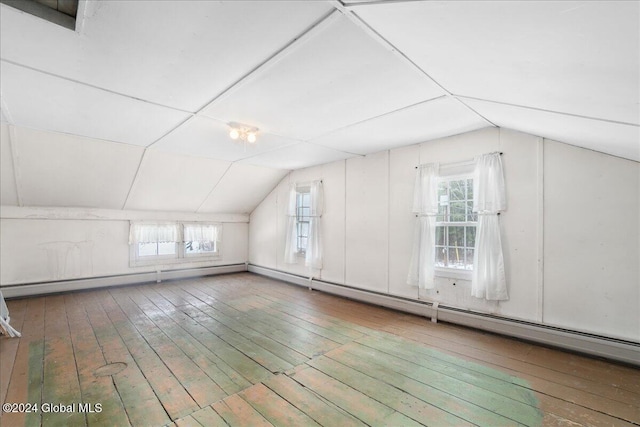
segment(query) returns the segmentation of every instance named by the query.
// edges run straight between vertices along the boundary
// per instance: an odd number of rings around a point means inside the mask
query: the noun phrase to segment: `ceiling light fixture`
[[[230,128],[229,135],[231,139],[251,144],[255,143],[257,139],[258,128],[234,122],[232,122],[227,124]]]

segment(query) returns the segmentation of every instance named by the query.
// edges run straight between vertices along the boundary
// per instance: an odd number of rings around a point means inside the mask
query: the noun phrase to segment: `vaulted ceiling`
[[[75,32],[5,5],[0,5],[1,196],[3,205],[36,206],[66,206],[198,212],[250,212],[289,170],[370,153],[493,126],[510,128],[640,162],[640,1],[520,1],[516,2],[404,1],[114,1],[80,0]],[[228,135],[230,121],[260,128],[257,145],[233,143]]]

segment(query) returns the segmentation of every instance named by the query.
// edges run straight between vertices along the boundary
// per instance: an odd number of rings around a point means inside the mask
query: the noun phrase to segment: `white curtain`
[[[322,181],[313,181],[310,186],[310,209],[309,232],[305,258],[305,266],[318,269],[322,268],[322,241],[321,218],[323,211],[323,207],[324,203]]]
[[[179,228],[177,223],[154,224],[136,223],[131,223],[129,241],[130,244],[145,243],[168,242],[177,242],[181,241],[179,234]]]
[[[322,240],[321,219],[324,203],[322,181],[315,181],[310,183],[310,209],[309,228],[305,258],[305,266],[318,269],[322,268]],[[296,214],[297,184],[291,184],[289,190],[289,197],[287,207],[287,222],[285,248],[285,263],[294,264],[298,262],[297,231],[297,218]]]
[[[287,218],[284,263],[294,264],[297,263],[297,239],[296,216],[296,197],[297,199],[296,183],[290,184],[289,191],[289,195],[286,214]]]
[[[437,180],[439,168],[439,163],[421,165],[417,168],[412,212],[417,215],[414,231],[414,242],[408,277],[408,284],[427,289],[435,289],[435,231],[436,217],[438,210],[438,195]]]
[[[508,298],[498,216],[499,212],[506,209],[506,202],[505,187],[501,157],[499,153],[490,153],[477,157],[474,173],[474,190],[473,211],[478,213],[478,219],[475,242],[474,259],[474,268],[472,278],[472,296],[480,298],[484,298],[488,300],[507,300]]]
[[[218,226],[211,224],[184,224],[183,240],[186,242],[199,241],[199,242],[214,241],[218,241],[219,239]]]

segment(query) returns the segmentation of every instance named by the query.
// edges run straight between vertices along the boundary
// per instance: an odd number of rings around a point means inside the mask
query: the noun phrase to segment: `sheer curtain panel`
[[[305,256],[305,265],[311,268],[322,269],[322,238],[321,219],[323,212],[324,198],[322,181],[313,181],[310,186],[310,208],[309,230],[308,241]]]
[[[153,223],[131,223],[129,241],[130,244],[145,243],[170,242],[177,242],[181,241],[179,233],[179,228],[177,223]]]
[[[185,224],[184,227],[184,233],[183,239],[185,242],[198,241],[219,241],[218,230],[218,226],[210,224]]]
[[[438,193],[437,180],[439,169],[439,163],[432,163],[417,166],[413,205],[412,212],[417,215],[414,230],[414,241],[407,283],[414,286],[418,286],[425,289],[435,289],[435,233],[436,217],[438,210]]]
[[[508,300],[508,294],[506,285],[504,261],[501,240],[498,213],[506,209],[506,202],[505,187],[501,157],[499,153],[490,153],[477,157],[474,173],[474,188],[473,211],[478,213],[474,258],[474,266],[472,278],[472,296],[479,298],[484,298],[488,300]]]

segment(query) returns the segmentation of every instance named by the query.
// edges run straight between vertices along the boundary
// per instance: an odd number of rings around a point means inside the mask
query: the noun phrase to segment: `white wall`
[[[640,167],[637,163],[504,129],[489,128],[483,130],[291,172],[251,214],[249,235],[250,263],[279,270],[393,295],[437,301],[447,305],[616,337],[640,341],[640,247],[639,229]],[[436,161],[443,163],[468,160],[479,153],[502,151],[509,207],[500,217],[510,299],[501,303],[490,302],[470,297],[470,281],[438,278],[434,291],[419,290],[406,284],[415,217],[410,213],[416,165]],[[324,266],[320,271],[310,271],[303,266],[284,264],[285,209],[289,183],[307,181],[322,178],[325,192],[324,237]]]
[[[246,215],[184,214],[158,213],[60,208],[34,209],[3,206],[0,222],[0,250],[2,254],[0,261],[0,285],[9,285],[45,282],[58,280],[107,276],[150,271],[243,263],[248,259],[248,224]],[[129,267],[129,219],[142,220],[212,221],[223,223],[221,258],[214,261],[206,261],[138,267]]]
[[[547,323],[608,335],[639,340],[640,330],[640,304],[639,237],[638,219],[640,215],[639,195],[640,183],[640,168],[638,163],[551,141],[545,141],[545,201],[544,316]]]

